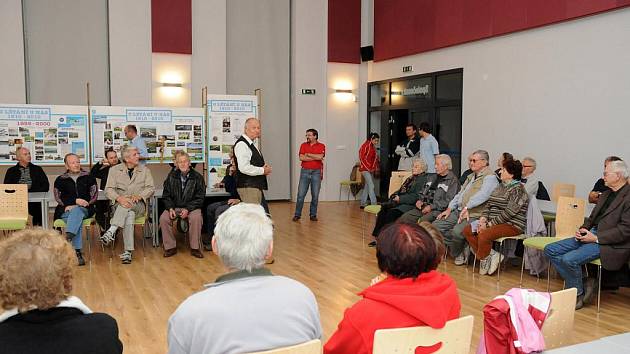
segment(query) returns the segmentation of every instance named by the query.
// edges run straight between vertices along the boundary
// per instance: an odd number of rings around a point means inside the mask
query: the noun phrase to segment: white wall
[[[192,0],[192,42],[193,46],[192,65],[192,82],[191,91],[192,99],[190,104],[194,107],[201,107],[201,89],[207,85],[209,94],[226,94],[226,1],[227,0]]]
[[[137,0],[133,1],[121,0],[109,0],[109,37],[111,105],[116,106],[152,106],[152,90],[151,77],[152,73],[151,22],[151,0]]]
[[[413,65],[413,75],[460,67],[464,69],[463,106],[463,158],[473,149],[482,148],[490,151],[493,167],[500,152],[509,151],[519,158],[525,155],[533,156],[538,162],[538,173],[549,189],[554,182],[576,183],[576,196],[585,197],[602,171],[603,158],[613,154],[629,159],[630,155],[628,146],[630,85],[630,7],[577,20],[411,56],[371,64],[369,80],[374,81],[403,76],[401,70],[402,66]]]
[[[292,55],[291,66],[292,81],[291,86],[291,137],[289,149],[291,149],[292,199],[295,200],[297,196],[297,187],[301,168],[298,157],[299,147],[305,140],[305,131],[310,128],[318,129],[319,140],[330,149],[326,127],[327,78],[327,1],[318,0],[318,1],[292,1],[291,42]],[[324,186],[329,182],[325,175],[319,199],[325,200],[327,198]],[[306,88],[315,89],[316,95],[302,95],[301,90]]]
[[[26,103],[24,60],[23,28],[22,23],[22,4],[21,0],[5,0],[0,2],[0,43],[2,46],[2,55],[0,55],[0,76],[1,80],[0,89],[0,103]]]

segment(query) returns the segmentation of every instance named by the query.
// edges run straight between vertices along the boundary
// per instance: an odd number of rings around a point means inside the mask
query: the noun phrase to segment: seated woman
[[[477,258],[481,260],[479,270],[480,274],[491,275],[496,271],[504,256],[492,249],[493,241],[499,238],[523,234],[526,228],[526,219],[529,200],[526,190],[520,181],[522,173],[522,163],[517,160],[505,159],[500,172],[501,182],[491,195],[486,204],[478,223],[472,223],[464,228],[463,233]]]
[[[122,353],[123,347],[118,337],[118,329],[116,321],[107,314],[93,312],[75,296],[69,296],[72,290],[74,253],[72,248],[61,235],[52,230],[28,229],[13,234],[0,242],[0,306],[4,312],[0,313],[0,341],[3,353],[63,353],[67,354],[80,353]]]
[[[374,332],[379,329],[399,328],[418,326],[429,326],[433,328],[443,328],[446,322],[459,317],[461,306],[456,284],[449,276],[436,271],[444,252],[441,234],[429,223],[423,222],[419,224],[394,223],[385,227],[377,239],[376,254],[379,268],[384,274],[383,280],[378,281],[360,293],[363,298],[346,310],[337,330],[324,346],[324,354],[350,353],[363,354],[372,353]]]
[[[414,159],[412,162],[412,175],[405,180],[399,190],[392,194],[388,202],[381,204],[381,209],[377,215],[375,226],[372,235],[376,238],[382,229],[386,225],[395,221],[406,212],[415,208],[416,203],[422,191],[428,180],[427,166],[423,159]],[[370,246],[375,246],[377,242],[373,241]]]

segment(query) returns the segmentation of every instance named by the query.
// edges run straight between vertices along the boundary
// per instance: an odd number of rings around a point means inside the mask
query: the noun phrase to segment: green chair
[[[578,198],[567,197],[559,196],[557,204],[555,227],[555,237],[532,237],[526,238],[523,242],[524,248],[533,248],[542,252],[547,245],[575,235],[576,230],[583,224],[586,207],[586,201]],[[520,286],[522,287],[525,258],[525,253],[522,262],[520,278]],[[550,271],[551,263],[547,268],[547,291],[549,291],[550,283]]]
[[[90,264],[91,264],[92,260],[91,241],[93,234],[86,229],[89,228],[93,231],[93,227],[96,225],[96,221],[94,217],[90,217],[83,220],[83,226],[86,230],[85,231],[86,239],[88,246],[88,252]],[[56,219],[53,223],[53,227],[57,229],[61,229],[65,235],[66,224],[63,219]]]
[[[341,182],[340,180],[339,193],[339,200],[341,200],[342,187],[347,187],[348,189],[347,197],[347,201],[349,201],[349,197],[352,192],[352,186],[355,185],[360,185],[361,183],[360,181],[352,180],[342,180]],[[355,195],[355,199],[356,201],[356,197]]]
[[[363,212],[362,233],[362,241],[364,244],[365,240],[365,234],[366,222],[367,214],[373,214],[375,215],[379,213],[381,209],[381,205],[367,205],[363,210],[364,214]]]
[[[148,210],[145,210],[145,214],[134,219],[134,235],[135,233],[135,225],[141,225],[143,229],[142,244],[143,253],[143,257],[146,258],[145,238],[148,234],[147,222],[149,219],[148,214]],[[110,260],[113,258],[114,254],[116,237],[114,239],[111,243],[111,251]],[[116,233],[117,234],[120,229],[118,229]],[[149,204],[144,204],[147,205]],[[147,209],[149,208],[144,208]]]
[[[28,220],[28,196],[27,185],[23,184],[0,184],[0,230],[4,233],[10,231],[21,230],[26,228]]]

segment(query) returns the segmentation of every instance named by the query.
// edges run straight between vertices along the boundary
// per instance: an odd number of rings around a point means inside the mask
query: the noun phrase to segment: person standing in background
[[[364,184],[363,190],[361,196],[361,202],[360,206],[362,210],[367,204],[368,195],[369,196],[371,205],[377,204],[376,193],[375,195],[374,175],[378,173],[379,169],[379,161],[376,149],[376,146],[379,144],[380,138],[379,134],[375,133],[370,133],[367,140],[362,144],[359,150],[359,157],[360,165],[359,170],[363,176]]]
[[[145,142],[143,138],[138,134],[137,129],[135,125],[127,125],[124,129],[124,133],[126,137],[130,142],[131,146],[135,147],[138,151],[139,159],[141,165],[145,165],[147,160],[149,159],[148,154],[148,150]]]
[[[299,158],[301,162],[301,169],[298,187],[298,193],[295,212],[292,221],[299,221],[301,215],[305,197],[310,185],[311,192],[310,217],[310,221],[317,221],[317,213],[318,199],[323,173],[323,162],[325,155],[325,145],[318,142],[318,132],[314,129],[307,129],[306,136],[307,141],[301,144],[299,152]]]
[[[433,135],[431,135],[431,130],[430,125],[426,122],[421,122],[419,129],[419,135],[421,136],[420,143],[420,153],[423,160],[424,160],[428,167],[427,173],[435,173],[435,156],[439,154],[439,145],[437,141]]]
[[[412,160],[417,154],[420,148],[420,140],[418,134],[417,128],[414,124],[408,123],[405,128],[407,139],[400,144],[400,145],[396,147],[395,152],[400,158],[398,166],[398,170],[405,171],[412,171]]]
[[[41,167],[31,163],[31,154],[28,148],[20,147],[16,149],[16,156],[18,163],[14,166],[10,167],[6,172],[4,180],[4,184],[26,184],[29,192],[49,192],[49,182],[45,173]],[[39,202],[28,203],[28,213],[32,216],[33,226],[42,226],[42,217],[41,206]]]

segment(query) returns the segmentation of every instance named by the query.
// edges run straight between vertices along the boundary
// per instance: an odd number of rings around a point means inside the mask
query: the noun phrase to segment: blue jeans
[[[89,211],[83,207],[77,206],[68,211],[64,212],[61,217],[66,224],[66,234],[72,238],[72,245],[75,250],[82,250],[82,241],[83,219],[87,217]]]
[[[377,201],[375,193],[375,187],[373,178],[372,174],[368,171],[362,171],[361,173],[365,182],[365,184],[361,196],[361,205],[364,206],[367,204],[368,194],[372,205],[377,204]]]
[[[317,215],[318,198],[321,185],[321,170],[307,169],[301,168],[300,177],[298,188],[298,193],[295,212],[295,216],[301,217],[305,197],[310,186],[311,192],[310,215],[312,217]]]
[[[565,281],[565,288],[577,288],[577,295],[583,295],[584,289],[582,279],[582,270],[581,266],[600,257],[600,251],[599,244],[595,243],[583,243],[572,237],[552,243],[546,246],[543,253],[548,257],[555,268]]]

